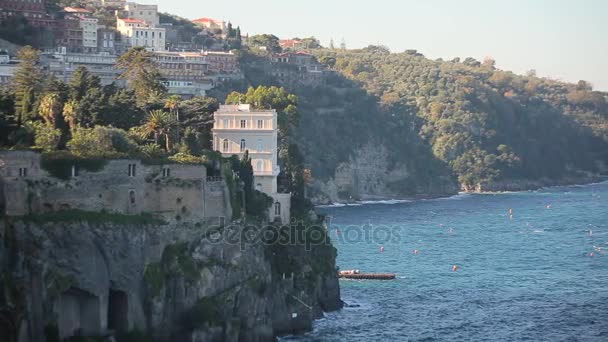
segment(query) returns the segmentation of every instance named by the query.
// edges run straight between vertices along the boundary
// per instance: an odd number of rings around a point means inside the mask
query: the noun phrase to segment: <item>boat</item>
[[[358,270],[346,270],[338,272],[338,277],[341,278],[348,279],[371,280],[391,280],[396,278],[396,275],[393,273],[362,273]]]

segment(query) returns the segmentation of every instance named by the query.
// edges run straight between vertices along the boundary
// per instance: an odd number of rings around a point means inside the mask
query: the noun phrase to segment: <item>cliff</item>
[[[0,250],[0,260],[2,267],[2,286],[0,335],[8,337],[7,341],[52,341],[76,334],[95,336],[115,336],[116,340],[131,340],[138,336],[143,340],[200,341],[270,341],[277,335],[310,329],[313,319],[320,317],[323,311],[338,309],[342,306],[335,269],[335,249],[329,244],[316,245],[309,250],[297,245],[275,246],[255,239],[243,240],[245,236],[258,236],[263,229],[238,225],[221,227],[180,224],[137,224],[114,221],[91,223],[85,221],[38,223],[20,221],[10,223],[5,219],[1,230],[4,243]],[[293,272],[286,273],[283,264],[289,260],[298,260],[288,265]]]

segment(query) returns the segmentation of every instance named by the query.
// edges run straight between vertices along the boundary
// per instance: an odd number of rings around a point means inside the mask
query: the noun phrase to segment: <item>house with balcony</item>
[[[226,158],[236,154],[240,159],[247,151],[251,159],[254,177],[254,183],[256,190],[263,192],[273,198],[273,203],[269,212],[269,218],[287,224],[290,219],[290,206],[291,194],[279,193],[277,187],[277,178],[280,172],[278,161],[278,127],[276,110],[254,110],[248,103],[239,105],[222,105],[214,114],[213,141],[214,150],[218,151]]]

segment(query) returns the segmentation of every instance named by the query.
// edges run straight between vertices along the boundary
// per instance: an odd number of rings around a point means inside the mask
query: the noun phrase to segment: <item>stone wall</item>
[[[41,155],[27,151],[0,151],[0,159],[3,164],[0,173],[2,180],[6,215],[19,216],[36,213],[72,209],[91,211],[104,211],[128,214],[152,213],[159,214],[169,221],[184,221],[193,222],[216,217],[231,217],[229,202],[224,199],[229,197],[225,186],[207,185],[206,168],[201,165],[166,164],[162,165],[144,165],[141,161],[128,159],[100,161],[101,169],[92,171],[76,165],[70,170],[67,164],[69,176],[64,179],[57,178],[41,167]]]

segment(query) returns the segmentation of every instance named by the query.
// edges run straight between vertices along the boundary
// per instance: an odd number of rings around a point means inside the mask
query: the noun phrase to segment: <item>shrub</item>
[[[67,145],[68,149],[78,156],[87,157],[103,157],[107,158],[116,157],[123,157],[134,153],[137,149],[136,145],[126,132],[120,129],[101,126],[97,126],[92,129],[81,128],[75,129],[72,133],[72,138]]]
[[[35,142],[36,147],[41,149],[45,151],[51,151],[56,150],[61,138],[61,132],[59,129],[55,129],[52,125],[39,122],[32,122],[27,126],[34,132]]]

